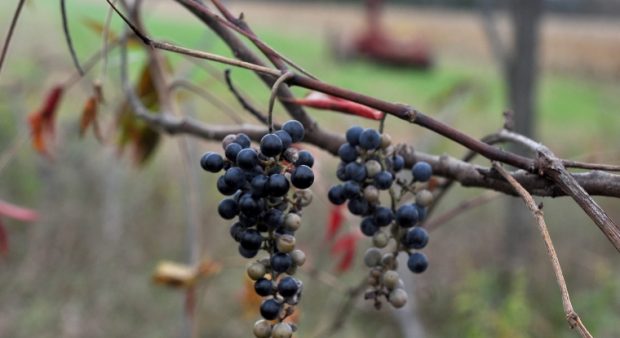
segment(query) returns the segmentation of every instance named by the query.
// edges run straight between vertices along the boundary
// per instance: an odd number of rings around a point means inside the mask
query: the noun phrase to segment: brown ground
[[[620,21],[609,18],[576,18],[550,15],[545,18],[543,27],[542,52],[544,69],[550,71],[576,72],[586,74],[616,78],[620,78]],[[420,9],[408,7],[390,7],[387,11],[384,21],[397,38],[405,39],[423,37],[430,42],[440,57],[467,61],[488,62],[492,60],[478,12],[444,11],[433,9]],[[326,36],[330,33],[350,34],[361,27],[363,15],[359,6],[336,4],[287,4],[256,1],[230,1],[229,6],[235,13],[244,12],[249,22],[255,26],[284,30],[301,35],[310,34]],[[500,15],[499,20],[501,32],[505,38],[509,37],[508,23],[504,15]]]

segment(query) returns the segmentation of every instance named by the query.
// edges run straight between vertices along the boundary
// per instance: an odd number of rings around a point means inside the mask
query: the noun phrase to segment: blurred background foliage
[[[112,140],[113,116],[123,99],[118,72],[118,53],[111,54],[104,84],[106,101],[100,117],[108,144],[102,146],[90,135],[81,140],[78,135],[80,113],[91,88],[85,80],[69,91],[60,108],[52,160],[39,157],[29,146],[26,116],[38,107],[48,89],[74,72],[61,31],[59,12],[55,2],[30,1],[24,12],[0,81],[0,154],[12,153],[11,160],[0,172],[0,198],[38,209],[42,219],[34,225],[5,221],[10,237],[10,254],[2,258],[0,280],[0,337],[172,337],[183,332],[183,292],[151,284],[151,276],[158,260],[188,261],[187,203],[188,179],[204,151],[221,149],[220,144],[190,140],[192,162],[186,163],[175,138],[166,136],[146,166],[136,167],[128,156],[121,156]],[[386,99],[410,104],[478,138],[499,129],[506,106],[503,81],[490,54],[476,9],[389,7],[386,13],[387,28],[398,38],[422,37],[430,43],[437,63],[431,71],[402,70],[355,60],[342,63],[333,57],[328,36],[351,37],[362,25],[363,13],[359,4],[229,1],[234,12],[242,11],[263,40],[328,82]],[[513,273],[510,281],[503,280],[502,229],[504,203],[495,201],[441,226],[434,232],[427,252],[432,268],[414,279],[417,309],[428,337],[575,337],[566,324],[557,287],[540,238],[522,245],[537,258]],[[620,163],[619,61],[620,25],[614,18],[547,15],[544,20],[537,124],[538,138],[563,158]],[[577,311],[596,337],[620,337],[620,273],[617,253],[580,209],[567,199],[544,199],[545,211]],[[215,175],[198,173],[201,229],[197,235],[204,255],[223,264],[223,270],[198,287],[196,323],[200,337],[246,337],[257,314],[244,316],[244,264],[228,236],[228,223],[214,216],[219,196],[215,189]],[[338,275],[323,242],[328,207],[325,191],[334,181],[335,159],[317,149],[308,147],[318,159],[315,198],[298,239],[312,261],[300,276],[306,282],[299,337],[308,337],[328,320],[349,286],[356,285],[365,272],[358,258],[353,271]],[[144,21],[152,37],[227,55],[231,52],[195,19],[170,1],[148,1]],[[360,300],[339,337],[402,336],[397,318],[387,309],[376,311]],[[101,1],[69,2],[70,25],[81,60],[101,46],[100,34],[87,27],[88,20],[103,22],[106,10]],[[465,149],[426,131],[389,118],[386,128],[396,141],[409,143],[422,150],[461,157]],[[206,72],[180,56],[168,56],[176,77],[188,78],[244,115],[225,87]],[[231,119],[209,103],[184,93],[180,102],[185,112],[210,123],[231,123]],[[233,70],[233,79],[259,107],[266,107],[269,91],[249,71]],[[342,132],[353,123],[372,127],[376,124],[319,110],[310,112],[320,122]],[[455,189],[438,213],[480,193],[477,189]],[[144,62],[144,52],[132,47],[129,64],[136,78]],[[615,220],[620,219],[620,202],[606,198],[596,198]],[[0,3],[0,27],[7,27],[15,1]],[[315,273],[317,269],[336,280],[329,283]],[[501,32],[507,29],[505,16],[499,12]],[[278,106],[275,118],[282,121],[287,117]],[[111,26],[118,34],[122,27],[116,18]],[[356,228],[357,220],[351,216],[346,225]],[[226,67],[210,65],[219,72]],[[91,80],[101,71],[95,67]],[[453,1],[464,6],[471,1]]]

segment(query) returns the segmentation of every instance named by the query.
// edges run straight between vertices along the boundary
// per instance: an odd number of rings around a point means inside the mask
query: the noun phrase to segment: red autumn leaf
[[[358,103],[328,95],[320,92],[311,92],[309,95],[302,99],[296,99],[291,102],[304,106],[324,110],[331,110],[375,120],[383,119],[384,113],[380,111]]]
[[[61,85],[57,85],[50,90],[42,106],[31,114],[28,118],[32,134],[33,148],[42,155],[48,155],[46,139],[54,137],[54,123],[55,121],[57,108],[61,100],[64,89]]]
[[[343,211],[343,205],[338,206],[333,206],[329,214],[329,219],[327,224],[326,235],[326,240],[330,241],[334,239],[338,231],[341,227],[345,219]]]
[[[37,212],[33,210],[17,206],[0,200],[0,216],[5,216],[17,220],[26,222],[30,222],[37,221],[39,216]]]
[[[9,248],[8,235],[4,226],[1,219],[0,220],[0,255],[5,256],[8,252]]]
[[[101,142],[102,138],[99,126],[97,121],[98,107],[100,100],[98,94],[96,93],[87,99],[82,111],[82,115],[80,121],[80,137],[84,136],[88,128],[88,127],[92,125],[94,134],[97,139]]]
[[[345,272],[349,270],[352,266],[355,255],[357,243],[360,235],[356,232],[350,232],[340,237],[332,246],[330,251],[333,256],[341,255],[340,261],[336,267],[337,272]]]

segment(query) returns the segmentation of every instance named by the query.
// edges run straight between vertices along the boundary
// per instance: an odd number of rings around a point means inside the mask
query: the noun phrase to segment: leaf
[[[16,205],[5,202],[0,199],[0,216],[4,216],[20,221],[29,222],[33,222],[38,220],[39,216],[37,212],[31,209],[24,208]]]
[[[127,146],[131,145],[133,149],[133,157],[136,164],[143,165],[149,159],[156,149],[160,139],[160,133],[152,128],[144,122],[136,118],[136,117],[127,97],[118,109],[117,116],[117,125],[120,131],[118,137],[119,151],[122,153]],[[153,110],[158,110],[159,106],[159,100],[156,88],[151,75],[149,62],[143,68],[135,88],[136,94],[146,108]]]
[[[83,108],[81,117],[80,122],[80,137],[83,138],[89,126],[92,125],[95,136],[101,143],[102,138],[98,122],[97,121],[99,99],[95,93],[93,96],[89,97],[85,103]]]
[[[100,36],[102,35],[105,28],[103,23],[99,21],[89,18],[84,18],[82,21],[85,26],[91,31]],[[108,43],[110,43],[116,41],[118,36],[115,32],[110,29],[109,31],[108,29]]]
[[[154,283],[167,286],[174,288],[184,288],[190,290],[200,278],[208,278],[219,273],[221,270],[221,264],[215,261],[208,259],[204,259],[197,267],[193,267],[186,264],[168,261],[159,262],[156,268],[153,277]]]
[[[41,107],[29,115],[28,119],[31,130],[33,146],[37,152],[43,155],[49,155],[47,145],[47,141],[52,138],[53,138],[55,129],[54,124],[56,116],[56,112],[63,95],[64,87],[60,85],[56,85],[48,93]]]
[[[353,261],[356,253],[357,242],[360,236],[357,232],[350,232],[340,237],[332,246],[330,252],[332,256],[340,256],[340,260],[336,267],[336,271],[342,273],[348,271],[352,266]]]
[[[82,21],[83,23],[89,30],[98,35],[97,37],[101,37],[105,28],[103,23],[99,21],[89,18],[84,18]],[[140,40],[133,36],[132,36],[127,39],[127,47],[132,48],[138,48],[144,45]],[[118,34],[109,28],[108,33],[108,43],[110,44],[118,41]]]
[[[0,255],[5,256],[8,254],[9,248],[9,244],[8,235],[4,225],[1,219],[0,220]]]
[[[329,215],[329,219],[327,224],[326,235],[326,241],[330,241],[334,239],[338,231],[341,227],[345,219],[343,211],[344,205],[340,205],[338,206],[333,206],[330,211]]]
[[[295,99],[290,101],[299,105],[324,110],[329,110],[362,117],[375,120],[381,120],[385,114],[378,110],[347,100],[328,95],[320,92],[311,92],[309,95],[302,99]]]
[[[188,265],[167,261],[161,261],[157,266],[153,278],[154,282],[157,284],[163,285],[174,288],[190,288],[196,281],[197,277],[197,273],[196,269]]]

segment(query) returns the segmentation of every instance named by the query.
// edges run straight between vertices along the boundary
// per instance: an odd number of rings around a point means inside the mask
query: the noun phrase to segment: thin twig
[[[224,73],[226,83],[229,89],[233,95],[245,110],[255,117],[261,122],[269,126],[269,121],[267,117],[261,112],[248,102],[234,85],[232,81],[231,74],[231,69],[226,69]]]
[[[0,72],[1,72],[4,61],[7,54],[10,43],[19,17],[24,4],[26,0],[19,0],[17,7],[14,14],[8,31],[3,45],[2,51],[0,55]]]
[[[74,64],[79,74],[82,76],[84,75],[84,71],[80,64],[71,36],[70,31],[68,25],[68,19],[66,11],[66,5],[65,0],[60,0],[60,4],[62,21],[63,30],[68,47]]]
[[[501,195],[497,192],[492,191],[488,191],[475,198],[468,200],[462,202],[455,207],[423,223],[423,226],[430,230],[434,230],[441,225],[446,223],[456,217],[475,208],[483,205],[494,200]]]
[[[97,83],[102,84],[105,82],[107,74],[108,62],[107,51],[109,47],[109,43],[108,38],[109,40],[111,22],[114,12],[112,8],[108,8],[103,28],[102,35],[102,44],[103,60],[101,70]]]
[[[280,76],[275,82],[272,87],[269,101],[268,112],[268,123],[270,134],[273,130],[273,110],[278,91],[279,91],[280,85],[286,81],[294,76],[294,73],[287,71]]]
[[[198,86],[187,80],[183,79],[176,79],[170,84],[169,88],[171,91],[177,89],[181,88],[191,92],[197,95],[213,105],[215,107],[220,109],[237,124],[243,123],[243,119],[230,107],[216,96],[203,89],[202,87]]]
[[[497,135],[505,140],[522,145],[537,153],[537,166],[539,175],[546,177],[557,184],[566,194],[572,197],[575,201],[594,222],[619,252],[620,250],[620,228],[590,195],[585,190],[566,169],[559,158],[545,146],[523,135],[507,130],[502,130]]]
[[[594,170],[611,171],[616,172],[620,171],[620,165],[602,164],[594,163],[590,163],[578,161],[568,160],[562,160],[563,165],[568,168],[576,168],[581,169]]]
[[[281,71],[268,67],[260,66],[255,64],[229,58],[219,55],[178,46],[170,43],[152,40],[143,33],[126,17],[120,12],[110,0],[106,0],[108,3],[145,45],[155,48],[165,50],[198,58],[217,62],[251,70],[257,72],[274,76],[281,76]]]
[[[110,44],[104,52],[104,50],[100,50],[91,56],[84,64],[83,69],[85,74],[89,73],[100,60],[107,55],[117,47],[118,47],[120,41],[127,37],[124,35],[117,40]],[[62,82],[64,87],[67,88],[73,85],[83,78],[83,76],[77,72],[74,72],[66,79]]]
[[[201,20],[227,44],[235,56],[241,60],[263,66],[264,64],[254,51],[250,49],[229,29],[223,25],[208,12],[197,10],[192,0],[173,0],[186,8]],[[327,139],[333,140],[340,137],[335,136],[335,133],[322,129],[315,120],[310,117],[303,107],[295,103],[289,101],[295,98],[291,90],[286,87],[281,87],[278,98],[289,115],[303,124],[306,129],[305,139],[311,142],[320,142]],[[286,71],[286,65],[279,59],[272,55],[264,54],[281,71]],[[274,76],[259,73],[255,73],[267,86],[271,87],[275,81]],[[338,144],[334,149],[331,144],[327,151],[333,152],[337,151]],[[323,143],[329,144],[327,141]]]
[[[583,338],[593,338],[575,311],[572,305],[567,287],[559,261],[544,218],[544,214],[541,207],[537,205],[534,199],[528,191],[522,186],[497,162],[493,162],[493,168],[499,172],[514,188],[524,201],[527,207],[532,213],[537,222],[541,234],[545,243],[546,248],[561,292],[563,306],[566,317],[571,329],[576,329]]]
[[[311,78],[316,79],[316,77],[306,70],[274,49],[258,38],[255,34],[242,18],[236,19],[219,0],[212,0],[213,3],[228,21],[226,21],[215,15],[218,21],[228,27],[236,31],[244,36],[254,43],[274,64],[277,67],[281,70],[285,70],[280,66],[278,61],[274,62],[274,59],[279,59],[298,71],[303,74]],[[209,11],[207,7],[202,6],[201,10]]]

